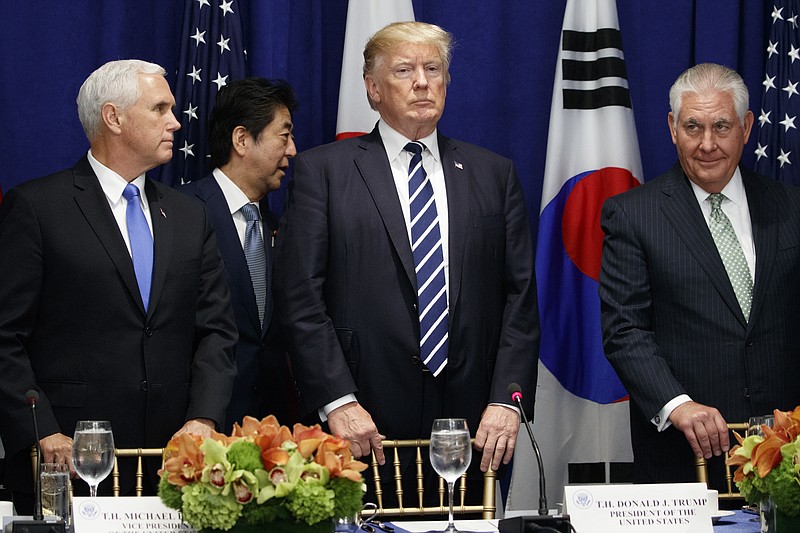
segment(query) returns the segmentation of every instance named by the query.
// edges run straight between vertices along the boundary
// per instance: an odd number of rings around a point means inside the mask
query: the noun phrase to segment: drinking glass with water
[[[89,485],[91,497],[96,497],[98,484],[106,478],[111,471],[114,463],[114,443],[110,423],[106,421],[78,421],[76,427],[73,442],[72,458],[75,469],[79,476]]]
[[[457,532],[453,518],[453,501],[454,483],[467,469],[471,461],[472,451],[469,431],[465,419],[436,419],[433,423],[431,434],[429,451],[431,463],[435,471],[446,481],[448,486],[449,504],[448,526],[445,532]]]

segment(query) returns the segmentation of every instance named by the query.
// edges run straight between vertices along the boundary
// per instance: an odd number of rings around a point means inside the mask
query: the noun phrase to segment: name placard
[[[182,533],[195,532],[197,531],[184,523],[180,512],[165,506],[158,497],[73,497],[73,522],[74,530],[83,533]]]
[[[713,533],[711,514],[708,504],[707,487],[702,483],[676,484],[602,485],[565,486],[565,505],[572,524],[577,531],[601,531],[611,533],[641,533],[654,531],[653,527],[657,526],[659,532],[680,533]]]

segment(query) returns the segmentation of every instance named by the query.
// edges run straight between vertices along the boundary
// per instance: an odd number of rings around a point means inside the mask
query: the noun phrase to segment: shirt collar
[[[243,191],[222,171],[218,168],[215,168],[212,173],[222,191],[231,214],[233,214],[240,210],[246,204],[251,203],[249,199]]]
[[[740,168],[737,166],[731,179],[721,192],[726,198],[737,206],[741,205],[745,198],[745,192],[742,178]],[[710,194],[690,179],[690,183],[697,199],[701,204],[707,200]]]
[[[401,134],[392,128],[381,119],[378,124],[379,132],[389,159],[389,161],[394,161],[404,150],[407,143],[412,141]],[[440,162],[437,131],[436,129],[426,137],[415,140],[424,144],[433,157],[436,162]]]
[[[121,201],[124,190],[128,182],[117,173],[104,165],[97,160],[89,149],[87,156],[89,162],[99,182],[102,189],[112,205],[116,205]],[[139,188],[140,192],[140,197],[145,208],[149,205],[144,191],[145,177],[144,173],[130,182]]]

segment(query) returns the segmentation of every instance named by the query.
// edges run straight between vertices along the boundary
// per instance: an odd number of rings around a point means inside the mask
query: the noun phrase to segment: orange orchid
[[[359,483],[362,479],[360,472],[365,471],[368,465],[360,461],[354,460],[351,453],[348,440],[331,436],[321,443],[318,449],[314,461],[327,468],[332,478],[339,477],[343,477]]]
[[[183,433],[171,439],[165,450],[165,458],[164,467],[158,471],[161,477],[166,471],[168,481],[174,485],[181,487],[200,480],[204,466],[204,455],[199,447],[203,440],[201,437],[187,433]]]
[[[298,451],[304,459],[308,459],[323,441],[331,437],[327,433],[323,432],[319,424],[309,427],[299,423],[295,423],[293,431],[293,437],[298,447]]]

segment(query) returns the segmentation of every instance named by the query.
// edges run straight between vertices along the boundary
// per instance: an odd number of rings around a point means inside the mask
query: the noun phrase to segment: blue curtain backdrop
[[[75,98],[80,85],[89,73],[107,60],[139,57],[163,65],[175,80],[184,7],[183,0],[85,0],[21,2],[0,0],[0,183],[2,190],[73,164],[89,148],[76,114]],[[413,0],[417,20],[436,23],[453,33],[456,41],[446,108],[439,129],[445,134],[483,145],[513,159],[520,175],[535,231],[539,207],[555,64],[565,0]],[[646,181],[655,177],[675,163],[676,155],[667,130],[668,90],[679,72],[703,60],[723,63],[740,71],[751,90],[751,109],[759,111],[771,7],[760,0],[672,0],[668,2],[617,0],[624,50]],[[347,7],[347,0],[241,0],[251,75],[287,79],[296,89],[301,105],[294,118],[299,151],[334,140],[340,71]],[[744,162],[752,168],[755,134],[745,152]],[[277,193],[270,200],[279,211],[284,196]]]

